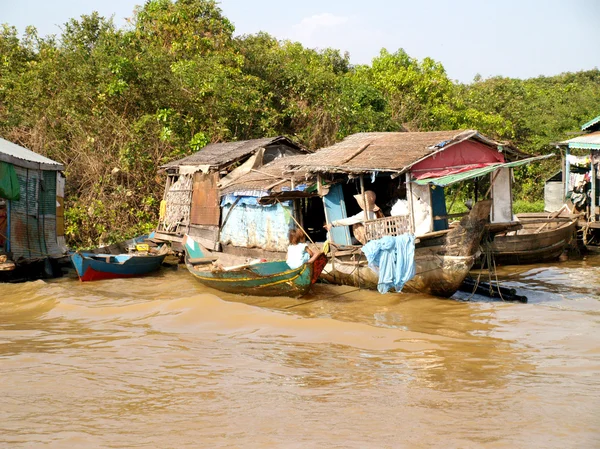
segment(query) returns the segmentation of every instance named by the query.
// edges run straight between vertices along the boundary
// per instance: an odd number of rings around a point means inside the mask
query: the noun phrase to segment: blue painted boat
[[[71,254],[71,259],[74,266],[81,281],[90,281],[106,279],[135,277],[144,275],[152,272],[158,270],[167,255],[168,249],[165,244],[153,252],[146,251],[116,254],[92,252],[82,252],[78,251]],[[136,243],[143,241],[146,236],[131,240],[131,242]]]
[[[214,253],[210,253],[190,237],[186,236],[184,242],[186,267],[195,278],[205,286],[221,291],[229,293],[259,296],[281,296],[300,297],[308,292],[312,284],[317,281],[327,261],[326,255],[322,255],[312,263],[307,263],[296,269],[291,269],[285,261],[278,261],[249,263],[233,267],[215,269],[211,262],[215,261]]]

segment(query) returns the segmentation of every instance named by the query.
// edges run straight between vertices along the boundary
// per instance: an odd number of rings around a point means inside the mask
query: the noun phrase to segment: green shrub
[[[517,214],[519,213],[542,212],[544,211],[544,201],[540,200],[532,202],[523,200],[515,200],[513,203],[513,213]]]

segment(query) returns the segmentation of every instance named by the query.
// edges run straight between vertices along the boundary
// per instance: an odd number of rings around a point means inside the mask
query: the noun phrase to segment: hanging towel
[[[414,277],[416,269],[414,259],[414,235],[406,233],[399,236],[385,236],[380,239],[370,241],[363,246],[362,250],[366,257],[370,268],[374,270],[379,275],[378,282],[378,291],[381,293],[387,293],[392,287],[399,293],[406,282]]]
[[[0,197],[10,200],[14,201],[18,201],[20,198],[20,186],[16,172],[13,165],[5,162],[0,161]]]

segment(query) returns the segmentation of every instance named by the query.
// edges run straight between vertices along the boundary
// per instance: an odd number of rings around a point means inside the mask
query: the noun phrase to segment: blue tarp
[[[240,247],[259,248],[272,251],[287,251],[289,230],[294,224],[291,218],[293,211],[291,202],[285,202],[281,204],[262,205],[258,204],[257,197],[250,197],[244,196],[234,205],[237,195],[227,195],[222,198],[221,204],[222,208],[222,217],[228,217],[227,221],[221,230],[220,239],[221,243]],[[283,210],[284,206],[288,211]]]
[[[379,293],[387,293],[392,287],[399,293],[406,282],[414,277],[416,268],[414,260],[415,238],[413,234],[403,234],[399,236],[385,236],[380,239],[370,241],[363,246],[362,250],[366,257],[369,265],[374,271],[379,273],[378,286]]]

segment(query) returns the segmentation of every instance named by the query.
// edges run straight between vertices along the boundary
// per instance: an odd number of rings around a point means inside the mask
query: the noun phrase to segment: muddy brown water
[[[156,448],[600,448],[600,255],[548,266],[504,267],[498,278],[530,299],[528,304],[492,302],[476,297],[468,301],[439,299],[421,295],[379,293],[318,284],[311,295],[302,300],[226,295],[204,288],[181,267],[146,278],[79,283],[73,276],[53,281],[0,286],[0,448],[72,448],[77,447]]]

